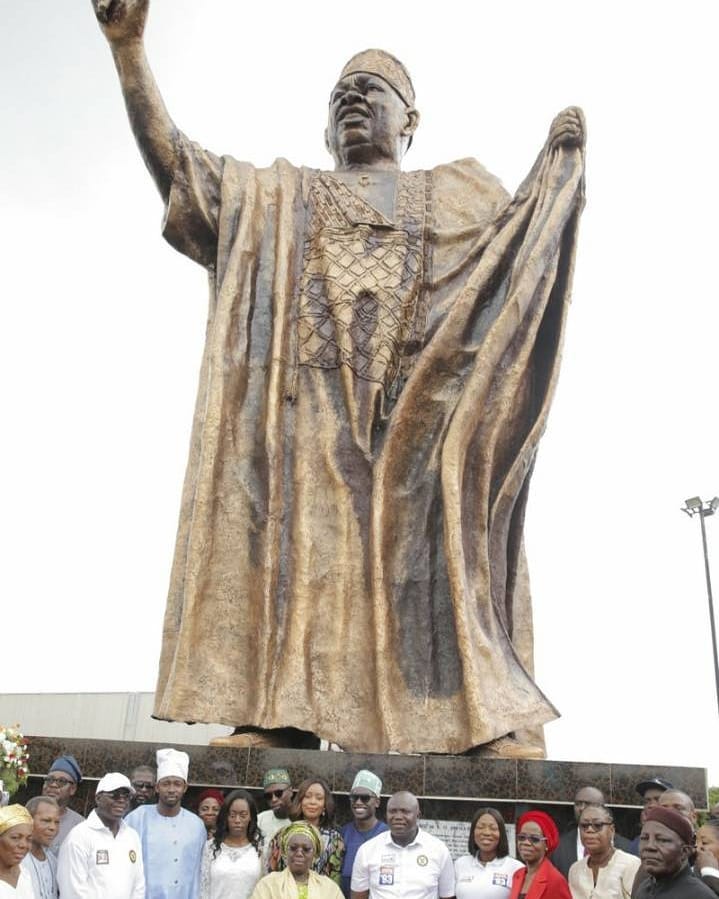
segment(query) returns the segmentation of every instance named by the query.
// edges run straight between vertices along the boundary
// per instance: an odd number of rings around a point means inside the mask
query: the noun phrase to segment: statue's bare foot
[[[209,744],[214,747],[245,748],[282,748],[305,749],[318,749],[321,741],[312,733],[291,727],[275,728],[262,728],[251,726],[236,727],[234,732],[226,736],[213,738]]]
[[[475,755],[480,757],[514,759],[545,759],[545,752],[543,747],[521,742],[511,736],[507,735],[484,744],[474,747],[466,752],[465,755]]]

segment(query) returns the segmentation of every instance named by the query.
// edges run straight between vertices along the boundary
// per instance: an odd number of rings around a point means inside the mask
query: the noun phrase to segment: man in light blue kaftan
[[[124,819],[140,836],[145,867],[146,899],[198,899],[202,853],[207,837],[205,826],[201,819],[181,806],[182,797],[187,789],[189,758],[186,753],[170,749],[162,749],[157,752],[158,779],[156,786],[158,801],[156,805],[142,805],[132,812]]]

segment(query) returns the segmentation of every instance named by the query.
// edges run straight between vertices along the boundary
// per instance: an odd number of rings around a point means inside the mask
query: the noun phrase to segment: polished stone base
[[[262,807],[262,773],[270,767],[287,767],[295,785],[308,776],[323,776],[338,798],[338,821],[349,819],[349,806],[340,796],[349,792],[354,775],[359,768],[369,768],[383,779],[383,796],[405,788],[422,798],[422,817],[450,820],[469,820],[478,804],[496,806],[510,823],[529,807],[541,806],[551,813],[562,827],[572,822],[572,798],[577,787],[589,784],[600,788],[614,810],[618,832],[632,837],[637,828],[639,811],[635,783],[658,774],[689,794],[699,809],[707,806],[706,770],[697,768],[554,761],[522,760],[433,755],[379,755],[310,750],[255,748],[238,749],[191,745],[176,745],[189,753],[191,786],[186,804],[192,808],[194,795],[206,786],[231,787],[242,786],[255,792]],[[30,737],[32,775],[27,788],[17,798],[18,802],[41,791],[41,776],[59,754],[71,752],[79,761],[84,778],[73,805],[84,814],[93,807],[95,781],[108,771],[119,771],[129,774],[136,765],[154,763],[157,743]]]

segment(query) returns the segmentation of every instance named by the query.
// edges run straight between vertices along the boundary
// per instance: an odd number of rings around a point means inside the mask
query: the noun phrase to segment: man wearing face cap
[[[642,864],[648,875],[633,893],[638,899],[648,899],[655,896],[670,899],[714,899],[715,894],[693,874],[689,862],[694,844],[694,830],[688,819],[673,809],[659,806],[646,809],[640,839],[640,855]]]
[[[575,233],[583,198],[583,119],[575,108],[559,115],[532,171],[513,199],[477,161],[466,159],[426,171],[402,172],[399,166],[419,124],[412,81],[401,62],[382,50],[363,51],[346,64],[330,97],[326,143],[335,163],[334,172],[297,168],[281,158],[265,170],[205,151],[178,131],[162,102],[142,47],[148,2],[92,1],[112,49],[135,135],[166,205],[164,235],[172,245],[208,270],[211,291],[209,324],[167,610],[154,715],[160,719],[222,723],[241,728],[229,745],[280,744],[298,731],[308,731],[347,750],[461,752],[481,745],[486,755],[543,756],[541,725],[558,715],[534,681],[530,600],[522,534],[529,478],[554,389],[573,264]],[[197,646],[215,649],[197,677]],[[362,665],[347,650],[362,646]]]
[[[104,775],[98,783],[95,796],[95,807],[86,820],[74,828],[61,847],[58,863],[57,879],[62,899],[146,899],[142,849],[138,835],[123,819],[128,810],[134,789],[126,776],[115,771]]]
[[[139,806],[124,819],[140,835],[144,861],[147,899],[196,899],[199,895],[201,858],[207,836],[205,825],[199,817],[181,806],[181,802],[188,786],[189,758],[187,753],[170,748],[156,750],[157,782],[155,787],[158,798],[157,804]]]
[[[57,801],[60,808],[60,825],[57,835],[49,848],[57,857],[61,845],[72,829],[85,820],[83,816],[69,807],[69,803],[75,794],[82,779],[81,771],[78,763],[73,755],[67,754],[59,757],[54,760],[43,783],[42,795],[53,798]]]
[[[378,776],[371,771],[363,769],[356,774],[349,795],[350,808],[353,820],[347,823],[342,829],[342,837],[346,848],[342,864],[340,885],[345,896],[349,899],[353,865],[358,850],[364,843],[388,829],[387,823],[377,819],[377,811],[379,807],[382,782]]]

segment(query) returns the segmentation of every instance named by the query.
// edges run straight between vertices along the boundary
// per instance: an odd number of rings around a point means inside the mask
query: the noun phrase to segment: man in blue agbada
[[[235,741],[283,741],[286,728],[309,732],[352,751],[461,752],[481,745],[486,754],[534,757],[543,755],[542,725],[558,713],[534,682],[531,609],[522,528],[530,475],[553,393],[572,273],[576,227],[583,200],[583,119],[577,109],[558,115],[535,165],[513,199],[476,160],[465,159],[425,171],[402,172],[400,164],[418,125],[413,85],[404,66],[387,52],[369,49],[346,64],[330,97],[326,144],[336,164],[332,172],[296,167],[281,158],[265,170],[202,150],[176,128],[161,99],[145,56],[143,36],[149,0],[92,0],[112,50],[135,136],[166,205],[164,236],[176,248],[206,268],[210,279],[210,315],[166,616],[154,715],[167,720],[213,722],[246,729]],[[210,648],[199,668],[196,663],[199,645]]]
[[[157,750],[157,804],[140,806],[126,816],[125,822],[137,831],[141,839],[145,873],[146,899],[199,899],[200,871],[202,854],[207,838],[206,827],[199,817],[181,806],[181,802],[188,785],[189,756],[184,752],[167,748]]]

